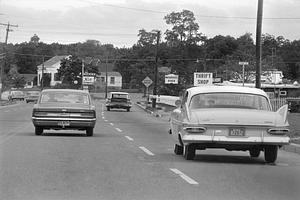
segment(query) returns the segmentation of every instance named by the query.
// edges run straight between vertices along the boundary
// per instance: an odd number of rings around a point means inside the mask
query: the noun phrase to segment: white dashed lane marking
[[[118,128],[114,128],[119,132],[122,132],[122,130]]]
[[[134,139],[128,136],[125,136],[125,138],[126,138],[130,141],[134,141]]]
[[[112,123],[109,124],[112,126],[114,126],[114,124]]]
[[[151,156],[155,156],[154,155],[151,151],[146,148],[142,146],[138,147],[145,152],[147,154]]]
[[[194,180],[183,173],[179,170],[175,168],[170,168],[171,171],[178,175],[183,179],[190,184],[194,185],[198,185],[199,183]]]
[[[104,121],[107,122],[109,121],[105,119]]]

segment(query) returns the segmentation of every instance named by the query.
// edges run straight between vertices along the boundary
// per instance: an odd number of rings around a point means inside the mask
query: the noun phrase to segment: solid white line
[[[171,171],[178,175],[183,179],[190,184],[194,185],[198,185],[199,183],[194,180],[183,173],[179,170],[175,168],[170,168]]]
[[[154,155],[151,151],[146,148],[142,146],[138,147],[145,152],[147,154],[151,156],[155,156]]]
[[[114,124],[112,123],[109,124],[112,126],[114,126]]]
[[[125,136],[125,138],[126,138],[130,141],[134,141],[134,139],[128,136]]]
[[[118,128],[114,128],[119,132],[122,132],[122,130]]]

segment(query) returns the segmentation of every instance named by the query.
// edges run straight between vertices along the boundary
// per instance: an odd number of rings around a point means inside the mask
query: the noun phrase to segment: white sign
[[[178,84],[178,77],[180,76],[173,74],[167,74],[169,75],[165,75],[165,84]]]
[[[86,85],[93,85],[95,80],[95,77],[93,76],[83,76],[83,84]]]
[[[194,86],[200,86],[209,85],[213,84],[213,74],[211,73],[201,73],[195,72],[194,75]]]
[[[239,62],[239,65],[248,65],[250,63],[246,62]]]
[[[147,87],[149,87],[153,82],[148,76],[141,82]]]

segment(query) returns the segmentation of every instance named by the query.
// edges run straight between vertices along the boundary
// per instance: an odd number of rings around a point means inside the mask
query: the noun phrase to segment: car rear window
[[[112,94],[111,98],[117,98],[128,99],[128,94]]]
[[[207,93],[205,94],[200,94],[194,95],[191,99],[189,106],[191,109],[208,108],[237,108],[246,109],[267,110],[271,110],[271,108],[268,101],[266,97],[259,95],[252,94],[236,93]]]
[[[75,93],[57,92],[46,92],[42,94],[41,98],[40,103],[64,103],[81,104],[89,104],[89,98],[87,94],[79,93]]]

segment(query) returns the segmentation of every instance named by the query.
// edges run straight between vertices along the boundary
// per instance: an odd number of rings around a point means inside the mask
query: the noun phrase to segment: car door
[[[182,123],[185,115],[186,109],[186,105],[185,107],[187,101],[188,95],[188,91],[184,92],[182,97],[181,98],[182,100],[180,106],[175,109],[171,114],[171,127],[173,139],[176,141],[178,141],[178,136],[179,132],[182,128]]]

